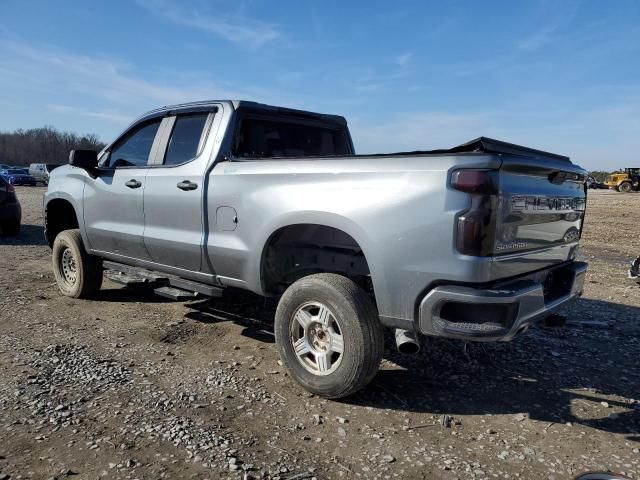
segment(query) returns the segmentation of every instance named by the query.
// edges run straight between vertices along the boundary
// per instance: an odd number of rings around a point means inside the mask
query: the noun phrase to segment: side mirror
[[[98,161],[97,152],[94,150],[71,150],[69,157],[69,164],[76,167],[81,168],[88,171],[94,170],[98,165]]]

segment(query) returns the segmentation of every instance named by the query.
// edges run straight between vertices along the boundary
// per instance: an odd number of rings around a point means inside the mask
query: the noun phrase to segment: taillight
[[[481,170],[463,169],[454,171],[451,176],[451,186],[455,189],[469,193],[497,194],[497,171],[493,170]]]
[[[450,183],[451,187],[457,190],[469,193],[471,197],[471,205],[469,209],[461,213],[457,218],[456,231],[456,249],[462,254],[474,256],[489,256],[493,254],[496,228],[495,221],[498,204],[498,170],[490,170],[460,169],[452,173]]]

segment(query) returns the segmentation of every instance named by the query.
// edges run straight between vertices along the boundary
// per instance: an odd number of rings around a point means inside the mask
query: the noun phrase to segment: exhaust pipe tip
[[[412,331],[405,330],[399,329],[395,329],[395,337],[397,350],[401,353],[405,355],[414,355],[420,351],[420,344],[416,338],[416,334]]]

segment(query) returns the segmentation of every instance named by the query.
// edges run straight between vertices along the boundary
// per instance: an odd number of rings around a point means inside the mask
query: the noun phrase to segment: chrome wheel
[[[72,285],[75,284],[77,276],[77,267],[76,260],[72,252],[69,248],[65,248],[62,253],[60,259],[60,269],[66,282]]]
[[[291,321],[291,333],[290,337],[297,359],[304,368],[315,375],[328,375],[335,371],[340,364],[343,356],[344,346],[342,331],[336,317],[327,306],[318,302],[310,302],[303,305],[296,310]]]

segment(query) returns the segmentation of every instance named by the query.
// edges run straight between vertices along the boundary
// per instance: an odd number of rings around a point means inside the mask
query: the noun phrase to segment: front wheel
[[[78,229],[61,231],[56,237],[53,246],[53,270],[58,287],[63,295],[75,298],[85,298],[100,289],[103,279],[103,273],[102,262],[100,258],[90,255],[85,250],[80,233]]]
[[[366,292],[350,279],[334,274],[316,274],[302,278],[290,286],[281,297],[275,316],[275,335],[281,358],[293,378],[308,391],[326,398],[340,398],[353,394],[368,384],[378,371],[383,352],[383,332],[374,306]]]
[[[629,182],[624,182],[619,185],[619,191],[623,193],[627,193],[631,192],[632,188],[632,184]]]

